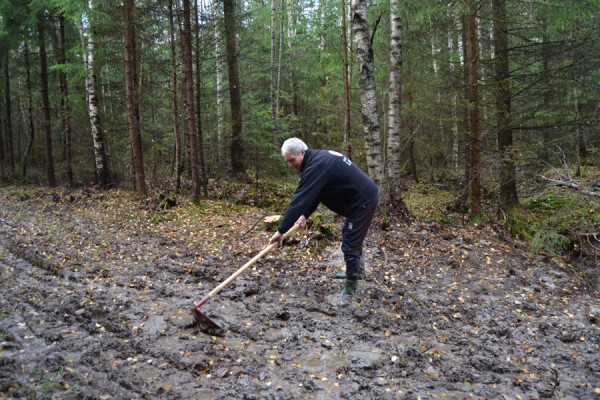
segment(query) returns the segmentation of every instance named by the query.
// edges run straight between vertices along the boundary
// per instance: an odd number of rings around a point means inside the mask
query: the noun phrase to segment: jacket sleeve
[[[279,232],[284,233],[291,228],[298,219],[303,215],[307,218],[315,211],[319,204],[318,196],[327,182],[328,169],[321,168],[317,165],[309,166],[303,173],[302,177],[291,201],[278,228]]]

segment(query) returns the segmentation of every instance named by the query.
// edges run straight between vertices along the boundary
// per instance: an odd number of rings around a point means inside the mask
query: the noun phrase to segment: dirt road
[[[600,397],[600,306],[597,283],[583,282],[568,264],[558,258],[530,256],[523,248],[489,227],[444,228],[426,223],[383,232],[375,228],[369,236],[366,255],[368,280],[360,283],[357,301],[340,305],[335,296],[342,283],[329,277],[342,268],[337,241],[317,243],[304,231],[292,245],[270,253],[203,307],[203,312],[228,330],[223,337],[212,337],[190,327],[192,305],[261,249],[270,234],[262,231],[238,236],[261,212],[207,203],[195,211],[182,207],[162,212],[122,194],[85,191],[53,194],[47,190],[33,194],[10,188],[0,193],[0,396],[45,399],[442,399],[592,399]]]

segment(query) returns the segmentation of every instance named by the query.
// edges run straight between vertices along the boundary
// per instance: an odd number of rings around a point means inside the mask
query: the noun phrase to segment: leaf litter
[[[596,398],[600,393],[600,310],[598,281],[583,281],[566,260],[549,255],[531,256],[525,246],[490,226],[444,226],[423,222],[382,230],[374,223],[364,248],[368,279],[360,282],[356,301],[340,304],[333,300],[343,284],[331,277],[344,268],[338,238],[317,240],[313,231],[302,231],[281,250],[270,252],[202,308],[204,313],[228,331],[223,337],[209,336],[191,326],[190,307],[264,247],[272,233],[253,227],[264,214],[264,210],[205,199],[200,206],[183,205],[164,211],[123,191],[70,190],[58,195],[50,190],[5,188],[0,195],[0,393],[6,397],[78,399],[82,398],[283,399],[508,398],[512,399],[571,398]]]

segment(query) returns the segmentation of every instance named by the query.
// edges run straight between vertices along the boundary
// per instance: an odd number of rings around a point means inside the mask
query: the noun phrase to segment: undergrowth
[[[581,234],[598,232],[600,225],[600,203],[592,197],[581,195],[575,191],[571,192],[560,188],[555,188],[550,192],[532,196],[522,199],[520,204],[507,217],[503,224],[515,235],[527,241],[530,245],[530,250],[534,253],[546,252],[559,254],[567,252],[578,251],[578,245]]]
[[[537,193],[519,199],[519,203],[509,214],[503,214],[498,219],[497,208],[497,200],[492,198],[483,199],[485,214],[483,223],[500,223],[516,238],[528,242],[532,253],[547,252],[557,254],[577,252],[581,234],[600,232],[600,201],[595,197],[587,196],[571,189],[547,186],[544,193]],[[208,202],[201,202],[195,211],[202,214],[218,212],[219,206],[215,210],[214,202],[222,202],[230,212],[237,208],[240,213],[247,207],[263,210],[265,214],[283,214],[293,195],[297,182],[295,177],[278,181],[257,181],[251,184],[247,184],[228,181],[211,181],[208,188]],[[449,210],[461,193],[449,185],[423,183],[410,185],[403,190],[403,198],[408,208],[417,220],[432,221],[445,225],[452,225],[469,223],[467,214]],[[102,197],[102,192],[91,192],[87,189],[81,189],[79,194],[65,194],[71,190],[63,188],[50,189],[33,186],[13,187],[10,196],[19,200],[49,196],[57,197],[57,201],[78,201],[92,193]],[[176,196],[167,190],[141,201],[157,211],[153,223],[174,218],[163,205],[164,197],[172,201],[175,209],[183,206],[187,207],[186,194]],[[321,207],[314,217],[321,218],[319,212],[327,210]],[[128,193],[118,189],[116,193]],[[111,191],[105,191],[107,197]]]

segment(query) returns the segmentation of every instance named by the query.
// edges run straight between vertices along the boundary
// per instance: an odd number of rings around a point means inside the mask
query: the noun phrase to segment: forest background
[[[426,193],[444,205],[442,219],[455,210],[473,220],[498,219],[539,248],[570,250],[596,243],[599,216],[597,167],[599,162],[600,8],[599,0],[483,1],[294,1],[215,2],[192,0],[133,1],[1,0],[0,48],[1,70],[0,176],[3,183],[67,186],[131,187],[143,196],[166,192],[189,195],[196,203],[235,181],[245,185],[292,179],[278,152],[286,137],[300,136],[313,148],[331,148],[347,153],[378,182],[384,194],[382,208],[409,218]],[[565,210],[558,218],[541,223],[529,213]],[[547,189],[548,182],[578,189],[574,194]]]

